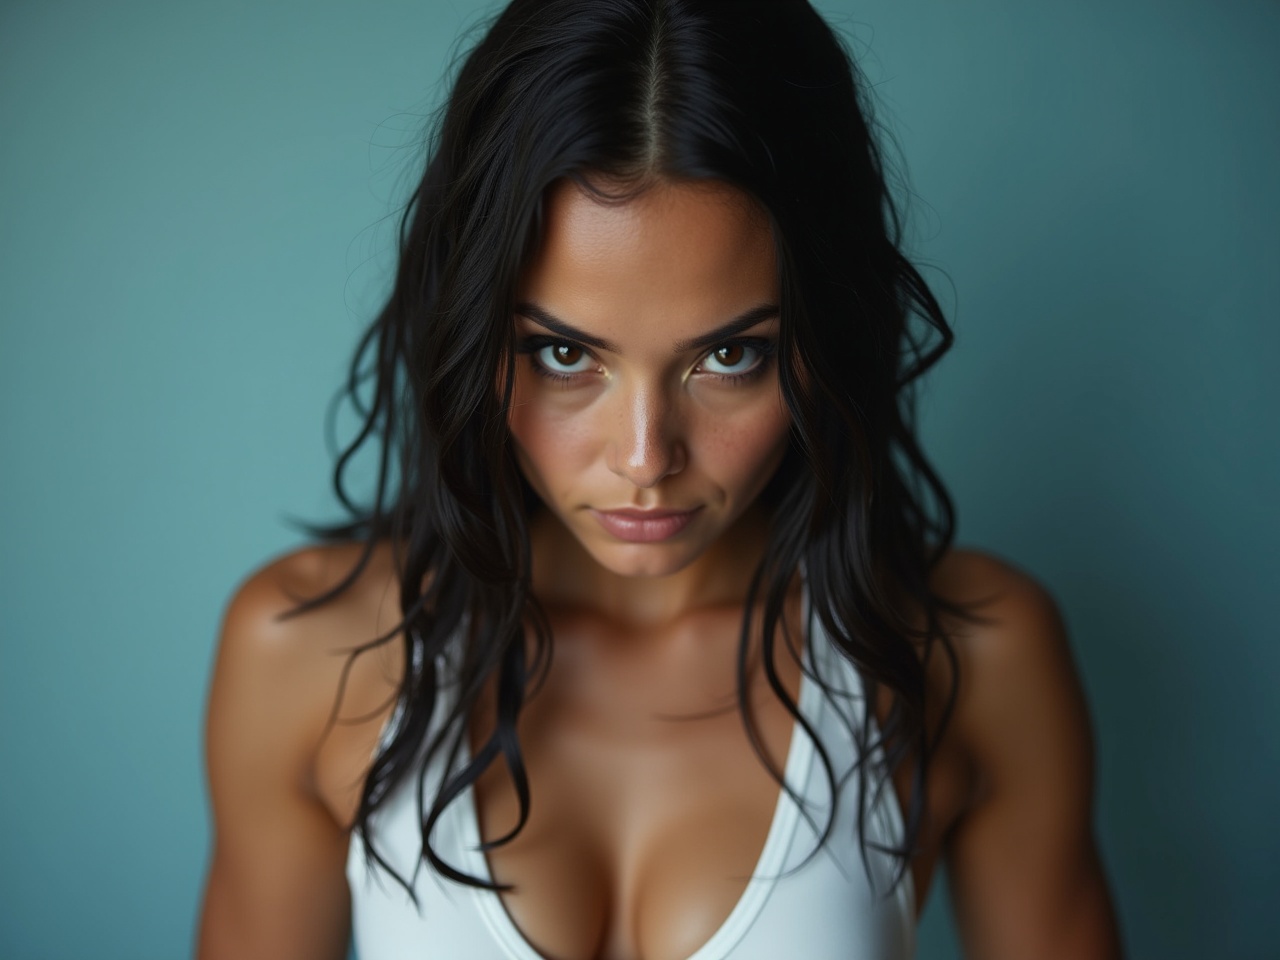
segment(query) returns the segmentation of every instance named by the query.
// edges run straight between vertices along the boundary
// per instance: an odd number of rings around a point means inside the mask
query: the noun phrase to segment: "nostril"
[[[686,458],[676,435],[675,420],[671,406],[660,390],[633,391],[618,408],[621,415],[618,433],[611,457],[613,472],[639,487],[649,487],[682,468]]]

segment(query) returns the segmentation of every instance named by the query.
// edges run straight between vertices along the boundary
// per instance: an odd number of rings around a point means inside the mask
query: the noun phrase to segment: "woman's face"
[[[519,465],[530,485],[593,559],[606,569],[623,576],[663,576],[683,569],[717,541],[754,501],[783,459],[791,418],[780,393],[775,354],[779,335],[779,293],[773,240],[768,221],[744,194],[720,182],[661,184],[620,205],[603,205],[566,179],[547,194],[544,241],[521,277],[514,320],[517,353],[510,423]]]

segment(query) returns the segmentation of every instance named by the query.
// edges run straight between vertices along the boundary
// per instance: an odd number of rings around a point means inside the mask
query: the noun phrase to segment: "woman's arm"
[[[293,604],[280,585],[289,579],[282,566],[291,562],[288,557],[250,577],[233,598],[225,615],[208,708],[206,734],[207,766],[214,820],[213,858],[206,886],[198,945],[198,960],[340,960],[346,956],[350,909],[345,874],[348,834],[334,820],[315,792],[313,761],[335,692],[333,657],[317,656],[317,647],[326,638],[316,636],[314,615],[276,623],[273,617]]]
[[[982,960],[1110,960],[1121,956],[1120,935],[1093,832],[1092,809],[1094,754],[1087,707],[1061,617],[1052,597],[1031,578],[992,558],[982,578],[998,599],[981,610],[997,622],[973,630],[965,641],[966,683],[956,724],[979,773],[979,793],[948,839],[947,866],[956,918],[967,955]]]

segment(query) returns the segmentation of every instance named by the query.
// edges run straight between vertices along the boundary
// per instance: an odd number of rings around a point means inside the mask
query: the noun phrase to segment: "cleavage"
[[[646,709],[643,691],[659,689],[621,663],[628,686],[590,696],[557,696],[554,680],[526,704],[519,724],[532,799],[528,822],[511,843],[491,849],[477,862],[496,881],[516,885],[500,902],[515,933],[538,955],[570,960],[684,960],[716,934],[743,897],[775,822],[781,792],[748,741],[733,693],[731,675],[726,696],[688,695],[698,683],[671,692],[663,703]],[[479,836],[489,840],[507,833],[516,823],[519,805],[504,765],[497,761],[477,782],[472,799]],[[765,750],[778,771],[786,768],[795,723],[756,670],[751,698]],[[779,657],[779,674],[794,699],[799,699],[801,673],[790,657]],[[584,691],[569,673],[561,677],[577,695]]]

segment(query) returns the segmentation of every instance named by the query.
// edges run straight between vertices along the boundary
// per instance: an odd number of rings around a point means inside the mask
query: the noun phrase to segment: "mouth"
[[[628,542],[659,542],[673,537],[682,531],[700,510],[700,506],[689,510],[642,510],[631,508],[604,511],[593,509],[589,511],[607,532],[618,539]]]

